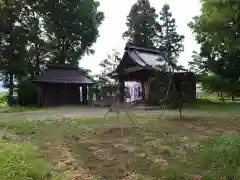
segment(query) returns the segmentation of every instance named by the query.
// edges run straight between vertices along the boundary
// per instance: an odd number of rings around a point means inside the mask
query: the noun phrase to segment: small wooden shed
[[[78,67],[73,67],[69,65],[49,65],[45,71],[37,77],[33,82],[37,84],[39,97],[38,102],[39,106],[56,106],[71,105],[75,105],[88,104],[88,87],[93,85],[96,82],[82,72]]]
[[[150,49],[132,45],[128,43],[125,48],[125,52],[119,64],[116,69],[111,75],[118,79],[120,83],[120,89],[121,95],[120,99],[123,103],[124,99],[124,81],[137,81],[141,83],[144,90],[144,95],[143,93],[145,103],[151,105],[155,105],[159,103],[162,98],[166,95],[166,90],[169,83],[169,75],[172,75],[171,82],[175,85],[179,95],[184,102],[188,102],[196,100],[196,79],[194,73],[191,72],[184,69],[176,69],[171,73],[166,70],[161,70],[161,67],[167,67],[168,65],[165,59],[163,54],[159,51],[154,49]],[[171,93],[169,101],[173,101],[177,97],[176,93]]]

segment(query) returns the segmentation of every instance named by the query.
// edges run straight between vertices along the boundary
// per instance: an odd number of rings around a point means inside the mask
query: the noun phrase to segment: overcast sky
[[[80,62],[80,66],[87,68],[92,70],[94,74],[100,71],[99,64],[110,52],[111,54],[112,49],[116,49],[122,53],[125,46],[125,42],[122,37],[123,32],[127,30],[126,23],[126,17],[129,13],[131,6],[138,0],[100,0],[100,8],[105,14],[105,19],[99,29],[100,35],[93,47],[96,51],[94,55],[88,56],[83,57]],[[152,7],[153,5],[156,9],[158,13],[166,2],[170,5],[170,9],[173,15],[176,20],[177,26],[177,31],[181,34],[185,36],[184,47],[185,45],[185,51],[181,55],[179,59],[179,64],[187,66],[188,62],[191,58],[192,52],[194,50],[198,50],[199,47],[194,39],[192,33],[187,24],[192,20],[192,18],[200,13],[200,0],[150,0]]]
[[[90,56],[84,56],[80,62],[80,66],[87,68],[92,70],[94,74],[99,73],[99,63],[111,53],[113,48],[122,53],[125,46],[125,42],[122,37],[123,32],[127,30],[126,23],[126,17],[129,13],[131,6],[138,0],[100,0],[100,8],[105,14],[105,19],[99,29],[100,35],[93,47],[95,50],[95,54]],[[176,18],[177,26],[177,31],[181,34],[185,36],[184,47],[185,45],[185,51],[181,55],[179,59],[179,64],[186,66],[188,62],[191,58],[192,50],[198,50],[199,48],[187,24],[191,21],[192,17],[198,15],[200,11],[200,0],[150,0],[152,6],[154,6],[157,10],[159,12],[164,4],[165,3],[170,4],[170,9],[172,13],[174,18]],[[0,92],[2,89],[0,86]]]

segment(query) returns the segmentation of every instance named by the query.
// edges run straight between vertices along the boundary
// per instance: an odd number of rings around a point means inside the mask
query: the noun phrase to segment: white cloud
[[[100,30],[100,36],[96,42],[93,47],[96,52],[94,55],[89,56],[85,56],[80,62],[80,66],[82,66],[91,69],[94,73],[98,73],[100,69],[99,64],[107,55],[112,49],[116,49],[121,52],[123,52],[125,46],[125,42],[122,37],[123,32],[126,30],[126,17],[128,14],[132,5],[137,1],[135,0],[100,0],[101,5],[100,8],[105,14],[105,19],[99,30]],[[191,59],[191,55],[193,50],[198,50],[199,48],[193,37],[192,33],[187,24],[191,21],[193,17],[199,14],[201,5],[200,4],[200,0],[150,0],[151,3],[157,10],[159,12],[164,4],[165,3],[170,4],[171,11],[176,19],[177,24],[179,33],[185,35],[184,47],[185,45],[185,50],[179,59],[179,63],[186,66],[188,61]]]

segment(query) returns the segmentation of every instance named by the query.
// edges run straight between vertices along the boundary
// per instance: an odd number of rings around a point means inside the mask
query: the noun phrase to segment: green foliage
[[[111,54],[108,55],[106,59],[102,60],[100,64],[99,64],[101,68],[101,72],[96,77],[98,83],[99,84],[92,88],[92,92],[94,92],[101,96],[105,96],[108,93],[112,94],[110,93],[116,92],[116,83],[115,79],[111,78],[109,75],[115,71],[121,60],[120,53],[114,49],[113,49]]]
[[[44,27],[47,32],[47,38],[50,40],[49,47],[51,54],[51,58],[53,62],[63,64],[68,63],[72,64],[77,65],[80,58],[86,53],[91,53],[95,52],[91,49],[92,44],[96,41],[99,33],[98,28],[104,18],[103,12],[98,11],[99,3],[98,1],[92,0],[78,1],[80,0],[71,0],[57,1],[59,0],[45,1],[41,0],[40,13],[43,18],[44,23]]]
[[[56,0],[50,1],[38,0],[34,1],[30,0],[23,0],[19,1],[0,1],[0,69],[1,81],[3,78],[5,86],[9,88],[9,105],[13,105],[13,90],[15,82],[27,77],[33,78],[42,70],[43,70],[47,63],[56,63],[77,65],[82,56],[86,53],[91,53],[95,52],[91,48],[92,44],[95,43],[99,33],[98,29],[104,18],[103,12],[99,11],[98,12],[99,2],[94,0],[86,0],[82,1],[76,0],[66,0],[60,1]]]
[[[198,80],[200,81],[198,82],[201,82],[202,87],[204,91],[212,93],[217,92],[226,92],[226,87],[227,89],[226,84],[227,82],[224,82],[219,76],[213,75],[207,75],[203,76],[200,76]],[[225,87],[223,84],[225,83]]]
[[[224,177],[226,178],[230,178],[231,176],[231,179],[236,180],[240,178],[240,174],[239,170],[240,166],[240,137],[238,136],[234,137],[224,137],[220,136],[222,137],[218,137],[214,140],[203,144],[199,153],[200,163],[201,167],[205,167],[203,168],[212,172],[208,175],[210,179],[220,179]]]
[[[25,75],[27,64],[25,60],[27,53],[26,49],[28,41],[27,37],[28,29],[22,25],[22,21],[24,21],[22,15],[22,9],[24,5],[25,1],[0,1],[0,35],[1,33],[0,40],[0,71],[3,76],[4,81],[5,85],[10,89],[9,94],[9,105],[13,105],[13,98],[14,78]]]
[[[31,79],[24,79],[20,81],[19,82],[17,86],[18,92],[18,103],[22,106],[37,105],[38,103],[38,99],[37,88],[35,84],[31,82]]]
[[[111,73],[116,70],[117,67],[121,60],[120,53],[117,51],[113,49],[111,54],[105,59],[100,63],[100,67],[102,68],[101,77],[105,77],[110,73]]]
[[[7,142],[0,142],[0,179],[3,180],[41,180],[52,179],[51,170],[51,168],[49,164],[39,158],[36,152],[36,149],[28,145],[20,144],[14,144]]]
[[[170,6],[167,4],[165,4],[162,9],[160,13],[159,20],[157,28],[158,36],[157,40],[158,48],[162,51],[163,51],[165,57],[168,61],[169,65],[174,68],[177,68],[177,59],[179,58],[180,54],[184,49],[183,44],[184,36],[178,34],[176,29],[177,27],[175,18],[172,17],[172,13],[170,11]]]
[[[101,68],[101,73],[97,76],[98,78],[98,82],[102,85],[110,84],[113,83],[113,78],[112,80],[109,76],[109,74],[115,71],[121,60],[120,53],[117,51],[113,49],[111,54],[108,55],[106,59],[102,60],[100,64],[99,64]]]
[[[198,81],[201,83],[203,90],[210,93],[219,92],[231,92],[233,96],[234,95],[239,95],[240,93],[240,83],[238,82],[232,83],[230,80],[221,78],[220,76],[214,75],[202,75],[201,77],[200,75]]]
[[[155,8],[151,7],[149,0],[138,0],[132,7],[130,12],[127,18],[127,24],[128,30],[122,36],[128,38],[128,42],[138,46],[154,48],[158,49],[162,52],[164,57],[168,60],[167,65],[174,68],[181,68],[177,64],[177,59],[179,58],[180,54],[183,50],[183,44],[184,36],[178,34],[176,28],[177,28],[175,18],[172,17],[172,13],[170,11],[170,6],[167,4],[164,5],[161,12],[157,15]]]
[[[0,93],[0,107],[8,105],[7,104],[8,97],[6,93]]]
[[[203,0],[202,3],[201,15],[194,18],[192,22],[189,24],[194,33],[196,37],[197,42],[201,45],[201,50],[200,54],[204,61],[204,67],[209,73],[209,71],[225,79],[229,79],[232,83],[236,83],[236,81],[239,81],[240,73],[240,64],[239,57],[240,53],[239,48],[239,20],[240,18],[239,13],[240,3],[239,1],[221,0],[216,1],[208,0]]]
[[[204,58],[200,56],[200,54],[195,51],[193,51],[192,60],[188,62],[189,68],[191,71],[199,75],[203,74],[209,71],[208,70],[208,69],[206,65],[206,59],[204,59]]]
[[[127,38],[129,42],[130,42],[135,45],[146,47],[154,47],[154,41],[156,37],[156,18],[157,16],[155,8],[151,7],[149,0],[138,0],[132,7],[130,12],[128,16],[127,17],[127,21],[126,26],[127,24],[128,29],[123,35],[123,37]]]
[[[219,97],[214,97],[216,98],[208,99],[197,99],[195,102],[187,104],[184,104],[184,108],[188,109],[203,110],[207,111],[209,110],[219,112],[217,111],[228,112],[236,112],[240,111],[240,103],[236,102],[223,102],[219,100]]]

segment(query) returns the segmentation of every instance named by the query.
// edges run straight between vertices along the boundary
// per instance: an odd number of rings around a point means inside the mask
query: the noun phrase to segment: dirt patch
[[[67,179],[72,180],[92,180],[93,178],[89,170],[82,168],[78,161],[73,155],[70,149],[67,148],[66,145],[62,144],[59,142],[47,142],[45,148],[47,148],[43,151],[42,152],[50,157],[55,156],[52,163],[53,163],[53,167],[55,171],[60,172],[62,172]],[[57,158],[56,156],[57,153]]]
[[[133,131],[136,131],[136,128],[130,127],[115,127],[111,128],[105,131],[103,134],[104,137],[113,138],[117,138],[130,136]]]
[[[83,164],[94,174],[99,174],[102,179],[114,180],[121,179],[130,179],[134,176],[129,169],[129,165],[133,158],[134,153],[134,149],[119,142],[107,140],[105,141],[102,140],[98,141],[96,139],[94,144],[91,140],[91,142],[86,142],[78,144],[74,149],[74,152],[78,154],[80,159],[83,160]]]

